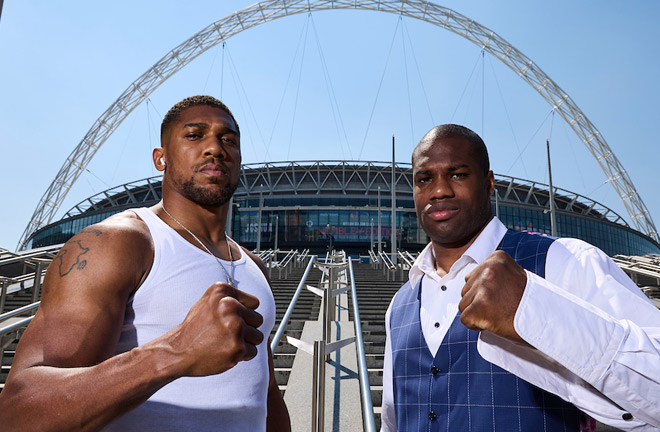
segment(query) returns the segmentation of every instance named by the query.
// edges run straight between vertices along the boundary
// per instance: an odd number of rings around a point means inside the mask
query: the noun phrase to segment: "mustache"
[[[211,158],[206,159],[195,166],[195,171],[200,171],[205,165],[210,164],[217,165],[221,167],[224,172],[229,172],[228,166],[221,160],[213,157],[209,157]]]

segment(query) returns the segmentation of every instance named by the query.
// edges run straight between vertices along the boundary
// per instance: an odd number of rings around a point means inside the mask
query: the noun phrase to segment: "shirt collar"
[[[507,230],[503,223],[494,216],[489,223],[484,228],[474,241],[457,262],[462,261],[466,258],[480,265],[491,253],[495,251],[505,234]],[[409,272],[409,279],[411,288],[415,288],[424,273],[430,275],[435,274],[435,257],[431,242],[429,243],[420,254],[415,261]],[[453,271],[455,266],[452,266],[450,273]]]

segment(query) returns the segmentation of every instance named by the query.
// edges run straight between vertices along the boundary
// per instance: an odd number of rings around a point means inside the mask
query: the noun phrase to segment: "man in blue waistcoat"
[[[582,241],[510,231],[492,214],[490,199],[495,185],[485,145],[476,133],[459,125],[441,125],[426,133],[412,154],[414,199],[419,223],[431,240],[411,269],[409,280],[395,295],[386,314],[387,339],[383,378],[382,431],[582,431],[595,429],[593,418],[621,429],[643,431],[660,429],[660,312],[637,287],[602,251]]]

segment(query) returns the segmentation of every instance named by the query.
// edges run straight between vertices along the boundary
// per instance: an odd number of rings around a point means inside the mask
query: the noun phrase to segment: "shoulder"
[[[611,259],[602,251],[598,248],[582,240],[574,238],[557,238],[552,244],[548,251],[549,259],[567,263],[572,262],[576,264],[584,265],[587,263],[595,264],[599,263],[604,264],[611,262]]]
[[[52,262],[55,267],[51,273],[49,282],[53,282],[53,277],[64,278],[69,281],[79,276],[85,279],[92,273],[96,276],[106,276],[110,279],[114,280],[127,278],[138,284],[142,277],[149,269],[153,260],[153,243],[148,229],[145,223],[133,212],[124,212],[112,216],[96,224],[88,226],[80,231],[64,244]],[[79,273],[86,267],[88,271],[83,274]]]
[[[624,286],[640,297],[644,296],[636,285],[610,257],[598,248],[582,240],[571,238],[559,238],[552,245],[548,252],[548,267],[552,269],[555,275],[546,273],[546,278],[555,278],[568,285],[570,281],[578,281],[583,285],[601,285],[615,282],[619,286]]]
[[[62,249],[66,250],[73,246],[74,250],[76,245],[81,248],[93,246],[99,246],[98,253],[109,256],[115,254],[128,255],[134,258],[138,256],[151,256],[153,249],[153,242],[148,228],[145,222],[134,213],[129,210],[112,216],[96,224],[88,226],[80,231],[66,243]]]

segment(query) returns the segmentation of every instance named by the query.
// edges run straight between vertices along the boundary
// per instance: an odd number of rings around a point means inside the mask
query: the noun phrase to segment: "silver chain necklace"
[[[227,283],[233,287],[236,287],[235,283],[234,274],[234,264],[231,249],[229,242],[229,237],[225,231],[225,238],[229,254],[230,267],[231,271],[231,275],[226,271],[225,267],[217,256],[213,254],[201,240],[178,220],[172,215],[168,212],[166,208],[162,205],[164,212],[174,221],[197,241],[209,255],[213,256],[227,278]]]

